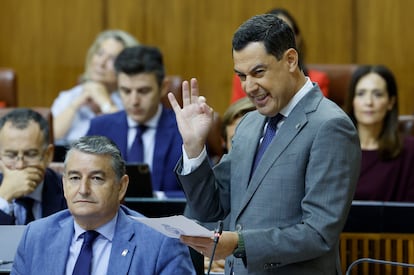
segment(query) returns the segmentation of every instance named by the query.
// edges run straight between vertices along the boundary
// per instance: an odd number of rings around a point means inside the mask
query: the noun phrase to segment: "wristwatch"
[[[245,249],[244,240],[243,236],[240,231],[237,231],[238,235],[238,245],[234,251],[233,252],[234,257],[239,258],[244,258],[246,257],[246,253]]]

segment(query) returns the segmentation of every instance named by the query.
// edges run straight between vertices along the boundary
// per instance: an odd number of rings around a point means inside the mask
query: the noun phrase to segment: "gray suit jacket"
[[[256,111],[250,113],[240,122],[233,139],[232,149],[212,170],[207,161],[189,175],[179,177],[185,191],[193,217],[202,221],[214,221],[229,215],[230,230],[240,230],[243,234],[247,256],[246,266],[240,258],[228,257],[226,264],[226,275],[232,270],[237,274],[340,274],[338,243],[352,200],[359,173],[360,161],[360,144],[355,127],[346,114],[334,103],[323,97],[317,85],[299,102],[284,121],[251,178],[250,173],[256,150],[266,118]],[[181,168],[179,163],[176,169],[178,174]]]
[[[194,267],[191,260],[188,247],[184,245],[177,239],[169,238],[151,228],[128,217],[127,214],[135,215],[138,213],[123,207],[118,212],[118,217],[109,262],[107,275],[136,274],[146,274],[150,275],[161,274],[195,274]],[[68,210],[64,210],[46,218],[30,223],[27,227],[18,248],[12,269],[11,274],[20,274],[25,275],[34,274],[65,274],[66,263],[68,258],[70,245],[74,231],[73,224],[73,218]],[[128,250],[127,254],[122,252]]]

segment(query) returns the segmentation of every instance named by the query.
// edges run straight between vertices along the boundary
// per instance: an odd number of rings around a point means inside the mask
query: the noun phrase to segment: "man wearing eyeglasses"
[[[61,176],[56,173],[51,169],[47,168],[53,157],[53,145],[49,143],[49,129],[48,122],[38,113],[32,110],[23,108],[19,108],[12,111],[0,119],[0,167],[1,171],[0,178],[0,224],[26,224],[35,219],[45,217],[63,209],[67,208],[66,202],[63,195],[63,190]]]

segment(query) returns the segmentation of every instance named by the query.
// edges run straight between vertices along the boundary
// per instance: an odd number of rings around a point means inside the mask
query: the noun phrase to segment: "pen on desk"
[[[0,260],[0,265],[9,264],[9,263],[13,263],[13,261],[7,260]]]

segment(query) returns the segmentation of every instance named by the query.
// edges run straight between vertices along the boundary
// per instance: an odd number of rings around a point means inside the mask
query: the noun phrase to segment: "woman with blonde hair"
[[[106,30],[99,34],[88,51],[85,64],[85,70],[81,78],[80,84],[69,90],[61,92],[54,102],[51,108],[54,119],[54,131],[55,143],[58,145],[66,145],[82,136],[86,134],[89,128],[90,120],[99,114],[114,112],[124,108],[117,90],[117,86],[116,75],[113,64],[116,57],[124,48],[134,46],[140,44],[133,36],[122,30]]]

